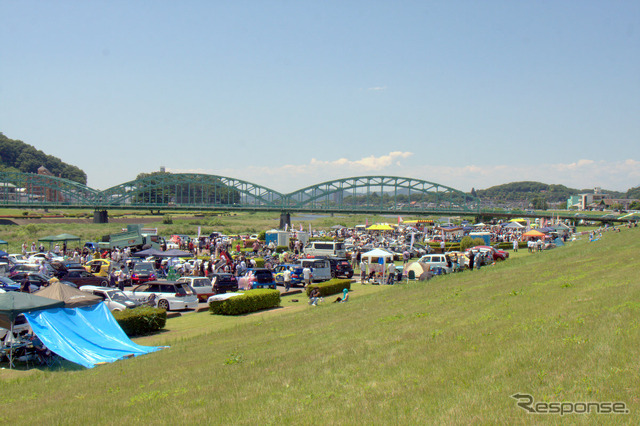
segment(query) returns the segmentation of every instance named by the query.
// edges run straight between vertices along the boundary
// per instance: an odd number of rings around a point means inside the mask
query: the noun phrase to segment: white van
[[[454,272],[453,263],[447,254],[428,254],[421,257],[417,262],[422,263],[429,265],[431,269],[436,268],[442,268],[444,273],[449,273]]]
[[[327,281],[332,278],[331,271],[330,263],[328,259],[299,259],[299,262],[303,268],[308,267],[311,269],[314,282],[323,281]]]
[[[337,257],[342,258],[346,258],[346,251],[344,242],[328,241],[311,241],[304,247],[303,252],[308,255],[315,256]]]

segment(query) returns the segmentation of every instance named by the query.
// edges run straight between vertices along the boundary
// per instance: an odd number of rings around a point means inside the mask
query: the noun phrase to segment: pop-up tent
[[[16,292],[0,293],[0,326],[10,330],[9,336],[13,336],[13,330],[15,319],[21,314],[28,315],[28,312],[32,312],[59,307],[63,306],[63,302],[46,298],[28,293]],[[9,357],[9,364],[11,369],[13,362],[13,348],[8,349]]]
[[[64,302],[64,307],[69,308],[94,305],[98,303],[102,302],[102,298],[87,292],[82,291],[60,282],[56,281],[34,293],[35,295]]]
[[[531,230],[521,235],[524,237],[541,238],[546,236],[545,234],[536,230]]]
[[[13,324],[17,316],[27,312],[60,307],[64,306],[63,302],[28,293],[16,292],[13,291],[0,294],[0,326],[9,329]]]

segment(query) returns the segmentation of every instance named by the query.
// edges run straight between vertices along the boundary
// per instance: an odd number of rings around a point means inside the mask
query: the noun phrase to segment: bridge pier
[[[95,210],[94,213],[93,223],[108,223],[108,211],[106,210]]]
[[[286,226],[287,228],[291,228],[291,220],[290,213],[286,212],[282,212],[280,216],[280,222],[279,229],[284,230]]]

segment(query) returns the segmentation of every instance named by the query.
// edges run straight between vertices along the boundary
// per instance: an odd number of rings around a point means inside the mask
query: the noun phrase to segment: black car
[[[350,262],[345,259],[335,258],[328,258],[331,266],[331,274],[333,278],[341,277],[345,277],[349,279],[353,276],[354,272]]]
[[[38,290],[43,286],[48,286],[50,278],[39,273],[35,272],[18,272],[10,275],[10,279],[18,283],[23,283],[24,281],[28,281],[30,285],[30,291],[33,292]],[[77,285],[71,282],[65,280],[61,280],[62,283],[77,288]]]
[[[237,279],[233,274],[227,273],[212,273],[207,276],[211,280],[213,287],[213,291],[217,294],[226,293],[227,291],[234,292],[238,290],[238,283]]]
[[[68,261],[63,262],[53,262],[50,264],[54,271],[53,274],[56,277],[60,279],[70,271],[86,271],[86,269],[79,263]]]

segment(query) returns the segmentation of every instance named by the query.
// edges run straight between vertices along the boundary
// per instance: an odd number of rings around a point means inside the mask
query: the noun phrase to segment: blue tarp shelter
[[[142,346],[132,342],[122,329],[104,303],[94,304],[96,305],[74,308],[58,308],[24,314],[34,332],[49,349],[65,359],[89,368],[102,363],[115,361],[133,356],[143,355],[163,348],[157,347]]]

